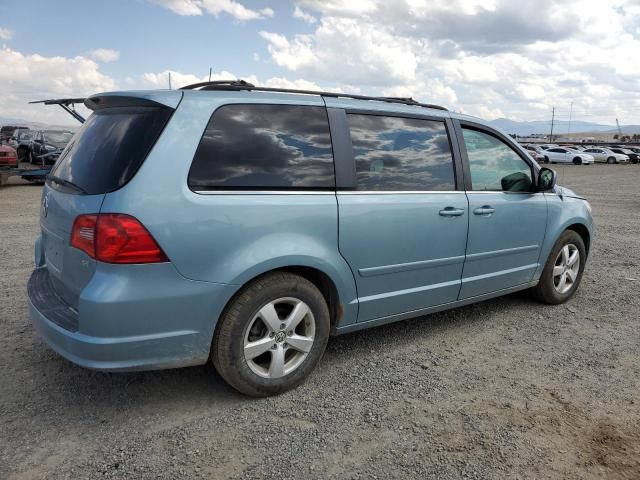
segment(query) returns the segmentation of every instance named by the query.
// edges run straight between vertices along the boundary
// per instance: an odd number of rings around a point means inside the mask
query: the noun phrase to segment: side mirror
[[[554,170],[547,168],[543,168],[539,171],[538,180],[538,191],[547,191],[552,190],[556,186],[557,180],[557,174]]]

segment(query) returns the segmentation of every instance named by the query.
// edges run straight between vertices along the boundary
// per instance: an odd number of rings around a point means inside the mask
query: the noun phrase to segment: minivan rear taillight
[[[78,248],[97,260],[108,263],[129,264],[167,262],[168,258],[148,231],[137,219],[129,215],[109,213],[110,214],[98,214],[80,215],[75,219],[71,235],[71,246]]]

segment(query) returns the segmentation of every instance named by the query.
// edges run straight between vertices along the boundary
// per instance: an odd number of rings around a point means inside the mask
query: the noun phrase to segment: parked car
[[[228,384],[249,395],[262,396],[279,393],[299,385],[318,364],[327,346],[328,337],[455,307],[529,288],[543,303],[560,304],[573,296],[581,281],[594,230],[589,205],[583,197],[556,184],[556,173],[535,163],[516,142],[482,120],[406,100],[287,90],[265,90],[238,82],[207,82],[179,90],[110,93],[91,96],[84,102],[93,112],[54,167],[42,191],[41,232],[35,247],[36,268],[27,284],[31,319],[43,339],[57,352],[80,366],[109,371],[169,368],[212,362]]]
[[[5,126],[0,127],[0,144],[4,143],[8,143],[9,139],[12,137],[15,130],[21,128],[25,128],[20,126],[5,125]]]
[[[17,138],[21,133],[26,131],[30,131],[31,130],[27,127],[16,127],[11,136],[8,138],[6,143],[13,148],[17,149],[18,144],[17,139]]]
[[[531,144],[523,145],[523,147],[527,150],[528,150],[531,155],[536,161],[536,162],[540,164],[545,163],[545,157],[543,152],[546,151],[540,146]]]
[[[16,150],[11,147],[7,145],[0,145],[0,167],[18,167],[18,159],[17,155]]]
[[[564,147],[554,147],[546,150],[544,154],[545,158],[545,162],[556,163],[572,163],[576,165],[580,165],[584,164],[586,165],[594,163],[594,158],[592,155],[572,149]]]
[[[36,134],[36,131],[28,129],[19,129],[14,132],[13,141],[11,146],[16,149],[19,161],[30,161],[31,157],[31,146]]]
[[[601,147],[588,148],[590,149],[585,150],[585,153],[592,155],[597,162],[605,162],[611,164],[623,162],[628,162],[630,157],[625,154],[618,153],[612,149]]]
[[[624,155],[628,157],[628,161],[630,161],[635,164],[636,163],[638,163],[640,157],[639,152],[635,152],[633,149],[629,148],[619,148],[613,147],[615,148],[611,148],[611,151],[615,153],[620,155]]]
[[[640,147],[636,146],[629,146],[627,148],[636,154],[640,155]]]
[[[45,130],[41,131],[37,131],[31,145],[31,160],[33,163],[52,164],[56,161],[73,136],[72,132],[60,130]]]

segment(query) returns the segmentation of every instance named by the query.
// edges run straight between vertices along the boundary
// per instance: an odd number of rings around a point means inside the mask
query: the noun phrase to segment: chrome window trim
[[[419,195],[435,194],[439,195],[464,194],[495,194],[500,193],[510,195],[541,195],[546,192],[520,192],[498,191],[467,191],[461,190],[439,191],[339,191],[329,191],[285,190],[197,190],[192,192],[199,195]]]
[[[333,190],[329,191],[298,190],[226,190],[223,189],[219,190],[194,190],[191,192],[201,195],[334,195],[337,193]]]
[[[477,191],[473,190],[470,190],[465,193],[470,194],[495,194],[500,193],[508,195],[540,195],[544,193],[539,191],[527,192],[508,191],[494,190],[481,190]]]
[[[462,190],[436,191],[393,191],[380,190],[376,191],[337,191],[336,194],[353,195],[381,195],[385,194],[390,195],[415,194],[419,194],[423,195],[428,194],[462,194],[466,193]]]

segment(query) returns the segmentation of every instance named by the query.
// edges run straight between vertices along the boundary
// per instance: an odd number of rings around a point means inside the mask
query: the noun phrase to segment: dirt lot
[[[78,368],[50,351],[33,333],[25,304],[25,285],[32,266],[32,244],[37,232],[40,186],[17,185],[0,188],[0,471],[0,478],[180,478],[398,478],[640,478],[640,165],[599,165],[561,168],[561,182],[590,198],[599,231],[580,290],[570,303],[555,307],[540,305],[522,294],[332,339],[320,369],[300,389],[271,399],[251,400],[234,393],[209,367],[134,374],[104,374]]]

